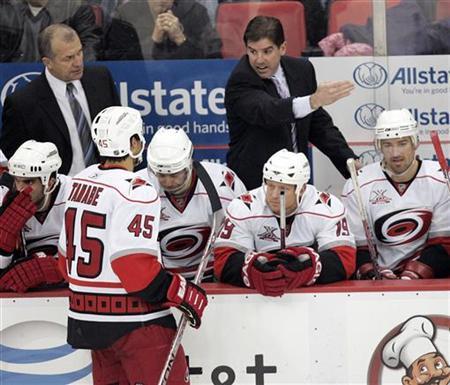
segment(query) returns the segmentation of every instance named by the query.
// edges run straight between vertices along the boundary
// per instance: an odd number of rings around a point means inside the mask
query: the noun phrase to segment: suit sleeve
[[[24,111],[17,108],[17,99],[10,95],[5,100],[2,117],[2,127],[0,141],[0,147],[4,154],[8,159],[12,156],[20,145],[27,140],[25,125],[24,119],[25,119]]]

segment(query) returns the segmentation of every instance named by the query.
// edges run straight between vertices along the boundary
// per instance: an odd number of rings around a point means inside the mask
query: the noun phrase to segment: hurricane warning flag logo
[[[374,62],[367,62],[357,66],[353,73],[353,77],[356,83],[360,86],[364,88],[373,89],[381,87],[385,83],[387,79],[387,71],[380,65]]]
[[[40,72],[26,72],[28,73],[23,73],[16,76],[7,81],[3,87],[0,96],[0,100],[3,107],[6,97],[14,92],[18,89],[31,82],[33,79],[41,74]]]

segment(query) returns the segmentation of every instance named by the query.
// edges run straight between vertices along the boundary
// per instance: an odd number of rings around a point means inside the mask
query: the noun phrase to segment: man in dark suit
[[[70,27],[64,24],[53,24],[43,30],[39,36],[39,51],[46,70],[26,86],[9,95],[5,100],[2,117],[3,125],[0,141],[0,147],[7,158],[11,157],[20,145],[31,138],[41,142],[51,141],[56,145],[62,159],[61,174],[74,175],[89,165],[98,161],[98,154],[90,136],[90,123],[100,111],[109,106],[121,105],[112,77],[107,68],[98,66],[84,68],[82,45],[76,32]]]
[[[346,158],[357,158],[327,112],[322,107],[348,95],[354,87],[352,83],[347,81],[326,82],[317,86],[314,69],[309,60],[285,56],[286,43],[282,26],[279,20],[273,17],[257,16],[250,21],[244,34],[247,53],[235,67],[227,83],[225,95],[225,103],[230,136],[229,151],[227,155],[228,166],[236,172],[249,190],[258,187],[261,183],[263,165],[271,155],[283,148],[293,151],[307,154],[309,141],[330,158],[343,177],[349,177],[346,165]]]

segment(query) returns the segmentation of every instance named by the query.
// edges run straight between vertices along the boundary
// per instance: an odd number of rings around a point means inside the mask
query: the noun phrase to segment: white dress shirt
[[[83,152],[74,117],[66,94],[67,84],[66,82],[59,79],[52,75],[46,67],[45,74],[47,79],[57,101],[69,131],[73,157],[71,167],[68,175],[72,176],[86,168],[83,156]],[[92,122],[85,93],[81,83],[78,79],[71,82],[74,86],[74,94],[80,105],[90,126]]]

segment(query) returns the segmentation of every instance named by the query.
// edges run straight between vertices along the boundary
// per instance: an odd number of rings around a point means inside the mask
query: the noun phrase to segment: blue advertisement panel
[[[224,162],[228,141],[228,126],[226,121],[224,101],[225,85],[231,71],[237,60],[178,60],[180,61],[106,62],[102,63],[110,69],[119,92],[122,105],[136,108],[141,112],[146,126],[146,137],[148,141],[154,132],[162,126],[179,128],[183,128],[188,134],[196,148],[195,158]],[[37,63],[31,64],[0,64],[0,89],[1,109],[7,95],[31,81],[42,72],[43,66]]]

